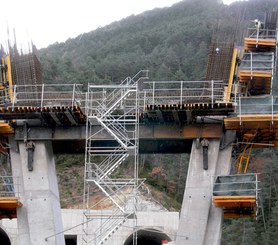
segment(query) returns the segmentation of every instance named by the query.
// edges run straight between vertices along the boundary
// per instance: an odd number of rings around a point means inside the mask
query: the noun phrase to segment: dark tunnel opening
[[[77,245],[77,235],[65,235],[65,245]]]
[[[11,245],[11,244],[10,240],[8,236],[4,230],[0,228],[0,237],[1,245]]]
[[[157,230],[152,229],[148,229],[146,230],[141,230],[137,231],[137,245],[160,245],[162,244],[162,240],[166,240],[171,241],[171,240],[168,235]],[[125,245],[133,245],[133,234],[131,234],[127,239],[124,244]]]

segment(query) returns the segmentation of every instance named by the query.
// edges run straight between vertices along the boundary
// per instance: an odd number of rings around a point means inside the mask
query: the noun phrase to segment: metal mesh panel
[[[239,175],[219,176],[217,177],[213,190],[213,195],[216,196],[256,196],[257,190],[257,179],[256,174],[252,174],[246,175],[247,174],[243,175]]]

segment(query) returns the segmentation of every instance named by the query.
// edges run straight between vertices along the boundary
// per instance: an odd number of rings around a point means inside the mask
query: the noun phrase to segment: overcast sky
[[[7,28],[9,32],[10,39],[13,39],[13,30],[15,29],[18,44],[19,48],[27,49],[27,43],[31,41],[40,49],[56,42],[63,42],[70,38],[74,38],[80,34],[94,30],[99,27],[101,27],[131,15],[135,15],[151,9],[170,6],[182,0],[46,0],[42,1],[36,0],[6,0],[1,2],[1,6],[0,42],[6,49],[8,33]],[[227,4],[235,0],[223,0]]]

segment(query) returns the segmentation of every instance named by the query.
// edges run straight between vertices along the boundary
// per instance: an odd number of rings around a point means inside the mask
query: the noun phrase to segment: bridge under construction
[[[144,185],[144,180],[138,176],[138,159],[140,153],[191,153],[185,190],[177,234],[171,236],[148,237],[155,244],[159,244],[157,239],[170,240],[176,245],[191,244],[220,244],[223,218],[255,217],[259,211],[259,191],[257,174],[247,173],[252,147],[278,146],[278,105],[273,84],[277,69],[277,12],[273,11],[265,15],[264,28],[257,26],[248,29],[248,33],[241,48],[231,43],[212,43],[205,81],[149,81],[148,70],[143,70],[116,85],[96,85],[90,84],[84,89],[81,84],[51,85],[42,83],[40,63],[35,54],[35,48],[28,54],[20,54],[13,49],[1,58],[0,103],[0,133],[1,137],[0,152],[10,156],[13,176],[1,176],[0,218],[17,218],[18,245],[33,244],[65,244],[57,180],[55,168],[54,153],[85,153],[84,188],[84,207],[82,224],[82,235],[78,239],[77,244],[120,244],[117,239],[117,233],[124,229],[128,231],[125,244],[142,244],[144,233],[140,232],[138,217],[140,210],[138,196]],[[133,165],[125,175],[114,174],[116,170],[126,162]],[[99,213],[94,210],[106,202],[111,203],[111,210]],[[232,158],[233,143],[237,139],[240,145],[236,159]],[[103,198],[97,203],[92,202],[92,197],[97,191],[103,193]],[[90,224],[100,219],[96,227]],[[231,170],[233,162],[236,169]]]

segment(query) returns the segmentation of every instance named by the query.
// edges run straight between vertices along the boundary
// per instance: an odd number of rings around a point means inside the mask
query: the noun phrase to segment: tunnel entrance
[[[171,240],[167,234],[166,236],[166,234],[154,229],[149,229],[143,230],[144,229],[137,231],[137,245],[160,245],[162,244],[162,240],[166,240],[171,241]],[[124,244],[125,245],[133,245],[133,234],[131,234],[127,239]]]
[[[77,235],[65,235],[65,245],[77,245]]]
[[[8,236],[4,230],[0,228],[0,237],[1,245],[11,245],[11,244],[10,240]]]

